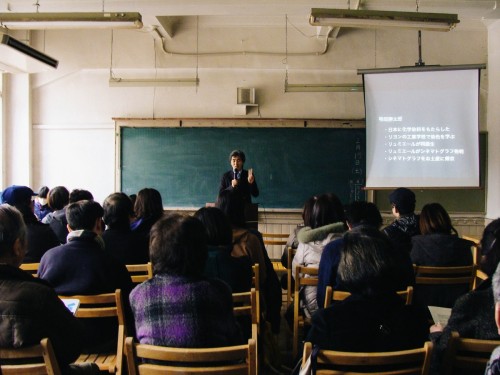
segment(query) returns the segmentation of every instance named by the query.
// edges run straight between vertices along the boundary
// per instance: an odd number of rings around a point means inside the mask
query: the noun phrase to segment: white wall
[[[284,93],[285,74],[288,68],[289,83],[340,83],[361,82],[356,69],[413,65],[418,60],[417,33],[413,31],[342,30],[337,40],[330,39],[327,53],[319,56],[311,52],[324,49],[323,39],[314,37],[315,28],[303,28],[300,32],[290,28],[285,34],[285,28],[219,28],[207,26],[198,33],[190,26],[179,30],[173,39],[167,39],[166,46],[169,51],[200,52],[199,56],[166,54],[159,48],[159,41],[146,31],[108,30],[78,31],[48,31],[35,33],[35,46],[43,47],[48,54],[60,60],[58,71],[34,75],[32,82],[33,162],[31,171],[33,187],[63,185],[69,188],[88,188],[101,202],[114,188],[114,117],[160,118],[165,117],[233,117],[237,87],[255,87],[259,109],[250,111],[248,118],[313,118],[364,119],[363,96],[359,93]],[[423,32],[423,60],[429,65],[485,63],[487,59],[487,32],[484,28],[442,33]],[[198,72],[200,87],[110,88],[108,83],[111,64],[115,76],[144,77],[194,77]],[[241,50],[265,52],[269,54],[246,54],[204,55],[208,53]],[[482,125],[485,129],[485,100],[482,100]],[[19,183],[13,174],[7,178],[6,184]],[[14,109],[17,103],[10,103],[9,109]],[[7,122],[8,128],[16,125],[12,122]],[[309,53],[299,57],[294,53]],[[481,95],[483,99],[487,93],[483,90]]]
[[[498,146],[500,139],[500,107],[498,104],[500,101],[500,88],[498,84],[500,81],[500,21],[497,21],[488,26],[488,81],[489,81],[487,122],[488,128],[488,163],[487,186],[487,207],[486,218],[492,220],[500,217],[500,175],[499,171],[500,159],[500,149]]]

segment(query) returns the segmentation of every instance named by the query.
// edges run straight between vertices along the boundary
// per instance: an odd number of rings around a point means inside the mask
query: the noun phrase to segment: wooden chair
[[[139,284],[151,278],[152,278],[152,266],[151,262],[147,262],[149,263],[141,264],[132,264],[126,265],[126,267],[130,274],[133,283],[135,284]]]
[[[257,351],[255,339],[249,339],[247,344],[227,347],[207,348],[176,348],[142,344],[134,343],[133,337],[127,337],[125,344],[126,355],[129,375],[187,374],[197,374],[202,373],[205,375],[232,374],[257,375]]]
[[[124,342],[126,334],[124,311],[121,290],[117,289],[114,293],[108,293],[96,295],[85,295],[61,296],[61,298],[74,298],[80,300],[80,306],[76,312],[75,316],[82,319],[89,318],[103,318],[116,317],[118,321],[118,328],[117,335],[118,339],[116,352],[110,353],[101,353],[81,354],[75,363],[80,363],[91,362],[96,363],[101,371],[107,371],[114,374],[121,375],[123,366],[123,356]]]
[[[255,288],[252,288],[250,292],[233,293],[233,312],[235,317],[244,316],[249,316],[251,324],[251,338],[255,340],[256,349],[258,354],[258,341],[259,323],[260,319],[257,313],[257,298]],[[258,368],[258,357],[256,360],[256,365]]]
[[[24,263],[20,265],[20,269],[21,269],[31,274],[35,277],[37,277],[37,274],[39,266],[40,263]]]
[[[476,265],[456,267],[439,267],[414,265],[414,268],[416,280],[416,284],[435,285],[454,285],[463,284],[468,285],[469,290],[472,290],[473,285],[476,272]]]
[[[252,288],[254,288],[256,293],[256,307],[257,319],[257,323],[260,323],[260,312],[261,314],[260,305],[260,280],[259,271],[260,271],[258,262],[257,264],[256,262],[252,267],[253,272],[252,281]]]
[[[334,301],[340,301],[345,299],[352,294],[346,291],[341,291],[333,290],[332,286],[327,286],[325,295],[324,308],[328,307]],[[412,301],[413,293],[413,286],[408,286],[405,290],[397,291],[397,294],[404,300],[406,305],[411,305]]]
[[[347,352],[324,350],[319,351],[317,357],[317,367],[316,374],[347,374],[354,375],[363,374],[396,375],[405,374],[424,375],[428,374],[430,366],[430,362],[433,346],[432,342],[426,342],[423,347],[409,350],[386,352]],[[312,351],[312,343],[306,342],[304,346],[302,364],[304,364]]]
[[[466,375],[484,374],[487,363],[493,350],[500,345],[500,341],[492,340],[485,340],[465,338],[460,338],[459,332],[453,331],[448,342],[442,365],[442,372],[444,375],[455,374],[468,374]]]
[[[252,324],[258,324],[257,304],[256,291],[253,287],[250,292],[232,293],[234,306],[233,310],[235,316],[250,315]]]
[[[5,375],[60,375],[61,372],[58,364],[50,341],[47,337],[41,340],[39,344],[27,347],[17,348],[0,348],[0,374]]]
[[[488,279],[488,275],[484,272],[478,268],[476,270],[476,274],[474,280],[473,289],[476,289],[479,284],[483,281],[487,279]]]
[[[292,262],[294,257],[297,250],[291,247],[290,246],[287,250],[287,304],[289,306],[292,301],[292,290],[293,288],[291,287],[292,283],[293,275],[292,277],[293,269]]]
[[[293,315],[293,349],[292,347],[293,358],[295,358],[298,352],[299,331],[299,327],[302,327],[307,324],[310,324],[309,319],[300,314],[300,298],[299,293],[303,286],[318,286],[318,268],[299,266],[297,266],[294,271],[295,278],[294,293],[294,298],[293,305],[294,303]]]
[[[287,240],[290,235],[285,233],[262,233],[263,240],[265,245],[278,245],[282,246],[286,245],[287,241]]]

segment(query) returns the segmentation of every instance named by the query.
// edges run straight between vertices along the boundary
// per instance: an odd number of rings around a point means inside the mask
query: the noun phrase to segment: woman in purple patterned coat
[[[137,286],[130,294],[130,302],[134,315],[137,339],[140,343],[163,346],[199,348],[236,345],[244,342],[241,331],[233,315],[232,295],[229,286],[220,280],[202,277],[207,257],[207,241],[204,226],[197,218],[175,214],[170,214],[159,219],[151,229],[150,238],[150,256],[153,267],[154,277]]]

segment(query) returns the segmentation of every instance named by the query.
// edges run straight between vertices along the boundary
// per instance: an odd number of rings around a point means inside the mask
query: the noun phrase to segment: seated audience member
[[[151,188],[144,188],[137,193],[134,207],[135,219],[131,224],[132,231],[141,234],[149,243],[149,234],[150,230],[154,224],[164,213],[162,198],[160,193],[158,190]]]
[[[496,219],[486,226],[483,232],[481,243],[482,259],[480,265],[481,270],[488,275],[488,279],[484,280],[475,290],[471,291],[457,299],[452,309],[447,325],[443,327],[441,324],[436,324],[430,327],[430,338],[435,343],[431,365],[431,373],[439,375],[441,362],[449,339],[452,331],[457,331],[461,337],[480,339],[500,340],[498,329],[495,324],[495,305],[493,297],[492,278],[500,259],[500,219]]]
[[[400,249],[409,253],[412,247],[411,238],[415,235],[420,234],[419,227],[419,217],[414,213],[416,201],[415,194],[410,190],[406,188],[398,188],[389,195],[389,200],[392,207],[392,213],[395,218],[394,222],[383,229],[384,233],[391,239],[396,248]]]
[[[2,194],[2,201],[17,208],[22,215],[26,225],[27,235],[27,246],[26,253],[24,257],[23,263],[35,263],[39,262],[43,254],[52,247],[59,245],[59,242],[55,234],[49,225],[39,222],[33,212],[33,198],[35,194],[32,189],[26,186],[18,186],[14,185],[5,189]]]
[[[102,235],[105,245],[106,251],[125,264],[143,264],[149,262],[149,245],[145,238],[132,231],[130,225],[132,219],[134,215],[133,206],[129,196],[123,193],[112,193],[103,201],[103,220],[107,227]]]
[[[496,270],[493,276],[492,287],[495,306],[495,321],[498,331],[499,336],[500,334],[500,264]],[[490,360],[486,368],[485,375],[500,375],[500,345],[492,352]]]
[[[399,266],[394,253],[398,251],[392,245],[389,239],[377,229],[367,226],[360,226],[344,234],[344,244],[338,269],[341,282],[352,295],[342,301],[336,301],[327,308],[319,310],[312,318],[312,325],[306,340],[318,345],[322,349],[359,352],[394,351],[421,347],[428,338],[428,324],[427,311],[420,306],[408,305],[397,294],[396,270]]]
[[[131,278],[125,266],[104,250],[104,243],[101,236],[104,225],[102,221],[103,210],[100,204],[91,200],[83,200],[68,205],[66,211],[69,233],[67,239],[67,243],[49,250],[42,257],[38,271],[38,276],[52,285],[59,295],[68,296],[80,294],[87,295],[113,292],[117,289],[121,289],[124,302],[128,301],[128,295],[132,287]],[[94,321],[84,320],[88,335],[87,350],[97,350],[103,348],[116,348],[117,330],[116,320],[110,317],[110,323],[101,319]]]
[[[18,268],[23,259],[27,243],[26,228],[21,215],[17,209],[7,204],[2,204],[0,208],[0,222],[2,237],[0,243],[0,347],[8,348],[12,347],[16,348],[38,344],[42,338],[49,338],[53,347],[59,365],[64,374],[79,373],[92,373],[93,366],[89,372],[84,372],[82,367],[70,364],[76,360],[80,354],[83,347],[83,326],[64,305],[53,289],[42,280],[34,277]]]
[[[339,284],[337,271],[343,244],[343,237],[335,239],[327,244],[324,248],[320,258],[319,268],[317,294],[317,299],[318,307],[323,308],[326,288],[329,285],[338,290],[346,290]],[[380,212],[374,203],[361,201],[354,202],[347,206],[345,212],[347,225],[350,230],[361,225],[366,226],[370,226],[377,229],[381,227],[383,221]],[[403,278],[402,285],[406,285],[400,289],[404,289],[408,285],[414,285],[413,266],[408,256],[405,263],[408,275],[408,278]]]
[[[44,186],[39,189],[38,194],[38,195],[35,199],[34,207],[34,211],[35,215],[39,221],[42,221],[44,217],[52,211],[47,202],[47,198],[49,190],[48,186]]]
[[[239,195],[239,190],[224,190],[219,195],[216,202],[216,207],[220,209],[228,218],[232,227],[232,250],[231,255],[235,257],[248,256],[253,264],[259,263],[259,279],[261,294],[261,307],[263,312],[265,312],[266,321],[270,322],[273,333],[278,334],[280,329],[281,312],[281,287],[277,276],[264,245],[262,235],[258,231],[246,228],[244,209],[244,202]]]
[[[297,238],[297,233],[303,228],[307,226],[311,227],[311,216],[313,207],[316,200],[318,196],[311,196],[305,203],[302,211],[302,215],[303,223],[298,225],[293,231],[288,238],[286,243],[283,249],[281,260],[281,264],[286,268],[288,267],[288,248],[297,249],[299,242]],[[281,284],[284,289],[288,289],[287,282],[287,276],[285,273],[281,279]],[[290,288],[293,289],[293,284]]]
[[[204,226],[207,235],[208,251],[208,256],[203,275],[206,277],[217,278],[223,280],[231,287],[232,293],[236,293],[249,291],[252,286],[252,264],[250,258],[246,256],[236,257],[231,257],[232,245],[232,229],[228,219],[221,210],[215,207],[203,207],[194,214],[194,217],[200,220]]]
[[[311,217],[311,226],[305,227],[299,231],[298,236],[299,244],[292,263],[293,271],[298,266],[302,266],[318,268],[323,250],[324,246],[330,242],[335,238],[340,238],[347,228],[343,208],[339,198],[333,194],[322,194],[317,199],[314,204]],[[318,309],[316,296],[317,286],[306,286],[303,290],[301,300],[301,306],[305,315],[309,317]]]
[[[67,224],[65,212],[65,207],[69,202],[69,191],[63,186],[56,186],[49,191],[47,200],[48,204],[52,211],[52,212],[46,215],[42,221],[42,223],[49,224],[52,229],[56,235],[58,239],[61,244],[66,243],[66,237],[68,233],[67,228]]]
[[[451,219],[444,207],[437,203],[431,203],[424,206],[421,211],[420,216],[419,223],[421,235],[416,235],[412,237],[412,249],[410,255],[413,263],[417,265],[428,266],[437,266],[441,267],[448,266],[470,266],[473,262],[471,248],[472,242],[459,238],[456,230],[452,225]],[[451,308],[458,297],[468,292],[468,286],[458,285],[416,285],[414,291],[413,303],[419,303],[426,306],[438,306]]]
[[[151,230],[150,251],[154,277],[137,286],[130,295],[130,301],[135,321],[137,339],[140,343],[163,346],[200,348],[237,345],[243,342],[241,332],[233,314],[232,298],[230,288],[222,280],[204,278],[202,275],[207,257],[207,241],[204,227],[198,219],[177,214],[171,214],[163,217],[157,221]]]

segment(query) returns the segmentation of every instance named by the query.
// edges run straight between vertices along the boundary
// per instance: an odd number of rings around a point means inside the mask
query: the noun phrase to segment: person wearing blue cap
[[[416,202],[415,194],[410,189],[404,188],[397,188],[389,195],[389,199],[392,209],[392,213],[395,218],[394,222],[383,229],[383,231],[390,239],[395,247],[409,253],[412,247],[411,237],[420,233],[419,226],[419,216],[414,213]]]
[[[34,205],[33,198],[38,195],[30,188],[26,186],[12,185],[4,190],[1,197],[3,202],[15,207],[20,211],[27,228],[27,248],[23,263],[35,263],[39,262],[44,253],[51,248],[59,245],[59,242],[55,234],[49,225],[39,222],[34,213]]]

